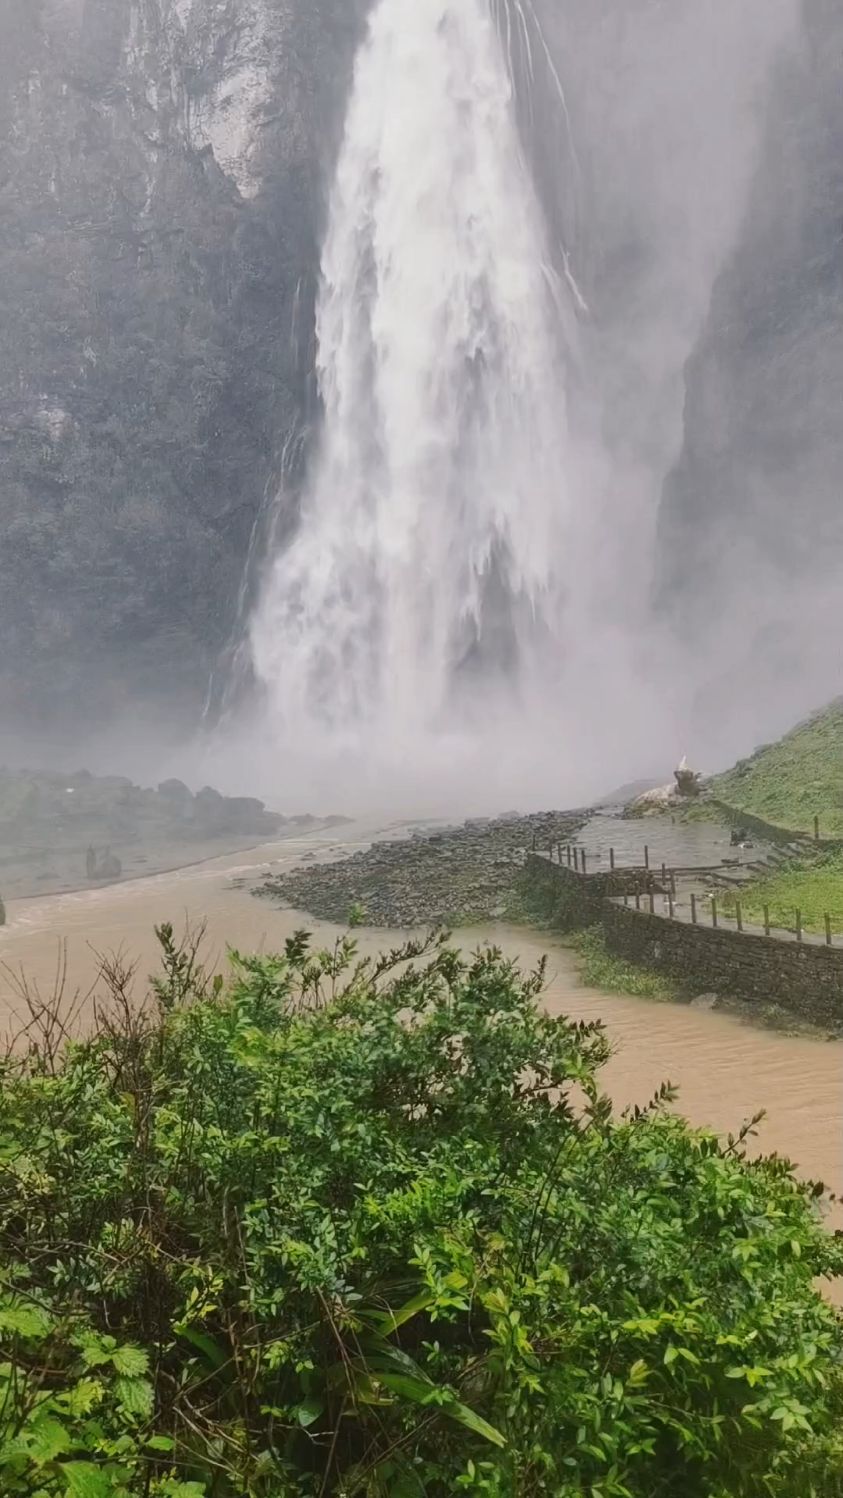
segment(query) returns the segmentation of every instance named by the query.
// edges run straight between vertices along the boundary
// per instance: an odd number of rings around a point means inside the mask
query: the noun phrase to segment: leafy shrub
[[[585,983],[607,992],[664,1000],[676,997],[676,988],[664,974],[633,964],[615,956],[608,951],[602,925],[588,927],[569,936],[568,943],[578,954],[580,974]]]
[[[835,1314],[813,1289],[814,1277],[841,1272],[841,1250],[818,1222],[819,1189],[797,1185],[784,1161],[744,1159],[743,1136],[722,1144],[664,1111],[665,1089],[650,1107],[616,1119],[597,1082],[610,1049],[603,1028],[548,1017],[539,1007],[543,971],[525,977],[493,950],[465,962],[441,941],[402,949],[375,963],[358,961],[352,940],[315,955],[302,934],[279,957],[235,959],[231,985],[207,984],[192,951],[178,948],[164,928],[165,972],[140,1016],[113,972],[114,1003],[93,1037],[57,1058],[52,1042],[5,1064],[0,1102],[0,1492],[43,1498],[315,1498],[319,1495],[551,1495],[555,1498],[750,1498],[841,1494],[843,1459],[839,1438],[841,1333]]]

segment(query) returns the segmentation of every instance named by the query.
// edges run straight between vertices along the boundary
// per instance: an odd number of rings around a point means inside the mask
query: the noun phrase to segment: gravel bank
[[[526,851],[572,838],[585,819],[586,813],[557,811],[526,816],[513,814],[495,819],[468,821],[464,826],[438,830],[418,829],[403,841],[377,843],[368,849],[331,864],[319,864],[271,878],[255,892],[325,920],[345,924],[354,915],[358,924],[397,929],[437,925],[460,925],[488,919],[503,919],[518,914],[517,881]]]

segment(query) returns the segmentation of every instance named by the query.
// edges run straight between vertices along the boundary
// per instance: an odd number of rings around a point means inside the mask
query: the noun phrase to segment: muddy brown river
[[[647,1101],[665,1079],[679,1086],[679,1109],[695,1123],[733,1132],[756,1111],[767,1110],[758,1146],[786,1155],[806,1175],[843,1194],[843,1043],[763,1031],[721,1014],[600,993],[580,986],[571,954],[550,936],[495,924],[459,933],[459,943],[469,949],[490,940],[529,967],[548,952],[549,978],[546,1000],[549,1011],[604,1021],[617,1050],[605,1073],[605,1084],[618,1105]],[[250,892],[265,871],[289,866],[308,853],[323,855],[336,848],[337,835],[328,833],[222,857],[205,864],[104,889],[10,902],[7,925],[0,933],[0,1029],[9,1030],[20,1007],[20,973],[44,994],[51,993],[58,970],[66,963],[66,992],[88,995],[96,982],[101,954],[120,950],[137,964],[138,987],[157,964],[153,926],[169,919],[177,927],[205,925],[204,952],[207,967],[225,968],[227,943],[244,951],[275,950],[293,930],[305,925],[324,941],[333,941],[338,929],[255,898]],[[395,945],[395,933],[358,932],[366,951]],[[343,834],[369,840],[374,827]]]

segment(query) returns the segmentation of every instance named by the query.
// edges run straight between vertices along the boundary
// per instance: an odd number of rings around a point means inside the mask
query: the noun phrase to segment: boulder
[[[674,773],[678,795],[683,798],[697,798],[701,792],[701,774],[690,769],[684,757],[682,762]]]

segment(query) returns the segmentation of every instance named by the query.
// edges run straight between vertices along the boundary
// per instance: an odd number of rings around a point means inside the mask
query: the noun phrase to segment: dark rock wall
[[[843,9],[836,0],[803,0],[801,28],[774,75],[763,145],[738,246],[716,283],[707,323],[687,369],[683,450],[664,491],[660,541],[660,600],[704,651],[706,634],[717,631],[717,616],[724,612],[745,643],[751,636],[772,663],[771,678],[806,673],[805,649],[812,650],[822,621],[843,589],[843,509],[840,492],[843,450]]]
[[[195,722],[211,670],[231,629],[249,539],[266,495],[277,485],[281,450],[291,428],[309,418],[313,283],[323,195],[359,21],[357,0],[1,0],[0,12],[0,720],[42,725],[96,720],[114,717],[127,703],[168,699]]]

